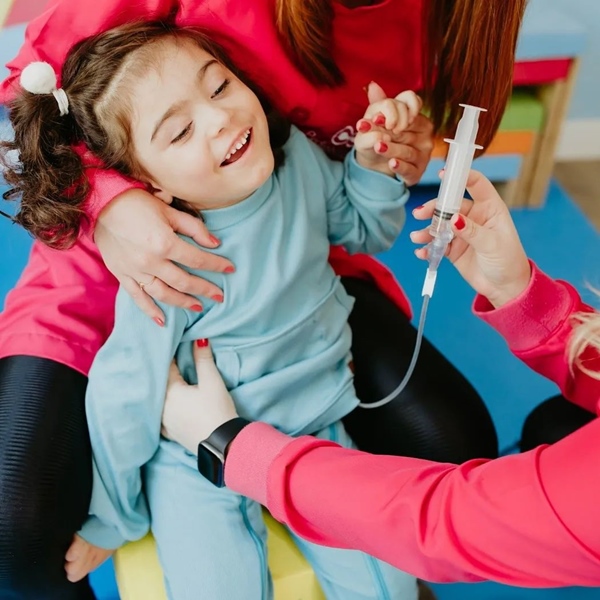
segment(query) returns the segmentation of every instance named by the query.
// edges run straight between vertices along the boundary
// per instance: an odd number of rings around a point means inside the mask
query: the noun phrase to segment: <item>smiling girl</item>
[[[67,571],[72,582],[81,578],[112,550],[153,528],[170,598],[198,598],[270,598],[273,592],[266,559],[266,533],[259,505],[224,488],[217,488],[197,473],[195,458],[179,444],[160,438],[161,416],[170,367],[173,358],[189,383],[196,381],[192,350],[193,339],[210,338],[220,368],[242,417],[265,421],[290,435],[311,434],[353,447],[340,420],[358,405],[351,369],[349,314],[353,303],[328,262],[330,244],[342,245],[351,252],[375,253],[391,247],[404,222],[405,184],[395,176],[381,147],[396,140],[420,112],[420,100],[410,91],[371,103],[358,125],[355,146],[343,163],[334,161],[273,111],[217,45],[200,32],[156,24],[129,24],[81,42],[70,54],[63,69],[59,90],[51,66],[34,62],[20,80],[25,89],[10,108],[16,141],[5,146],[20,153],[20,161],[6,177],[23,196],[19,220],[33,229],[46,212],[81,210],[87,190],[85,145],[106,166],[143,182],[163,201],[200,215],[220,240],[219,252],[235,258],[236,271],[229,274],[193,270],[222,288],[225,296],[201,297],[189,310],[161,304],[166,319],[160,328],[151,323],[123,289],[117,294],[115,328],[91,368],[85,404],[92,442],[94,484],[89,515],[76,541],[79,551],[67,554]],[[316,570],[328,599],[396,598],[410,600],[417,596],[415,579],[362,553],[336,550],[302,542],[300,547]]]

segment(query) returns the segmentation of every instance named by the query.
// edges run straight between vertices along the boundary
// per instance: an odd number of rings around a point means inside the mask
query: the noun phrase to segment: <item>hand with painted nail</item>
[[[197,311],[203,310],[196,296],[210,297],[218,301],[222,300],[222,290],[212,283],[183,270],[177,263],[196,269],[219,272],[233,272],[234,268],[229,260],[211,252],[202,250],[180,238],[175,232],[188,236],[196,241],[198,245],[213,250],[219,246],[219,240],[210,234],[201,219],[171,207],[165,198],[160,198],[140,189],[131,189],[116,198],[100,213],[94,235],[95,241],[108,268],[141,309],[159,325],[164,325],[164,315],[154,300]]]
[[[370,104],[363,118],[358,121],[355,147],[359,163],[366,167],[392,175],[396,174],[402,177],[409,186],[419,181],[428,163],[433,147],[433,128],[430,121],[420,113],[422,102],[418,95],[411,91],[405,91],[393,98],[389,98],[378,84],[371,82],[366,90]]]
[[[175,363],[171,363],[166,398],[162,418],[162,436],[177,442],[194,454],[197,453],[198,444],[207,438],[217,427],[238,416],[234,403],[215,364],[208,340],[198,340],[194,347],[194,356],[198,381],[198,385],[189,385],[182,377]]]
[[[466,187],[474,201],[464,200],[459,214],[454,215],[451,222],[455,236],[449,247],[448,257],[466,281],[479,293],[486,297],[497,308],[516,298],[524,291],[529,282],[531,274],[530,265],[507,207],[489,180],[479,172],[471,171]],[[417,220],[431,220],[436,200],[432,200],[412,212]],[[427,228],[411,233],[412,242],[426,244],[432,239]],[[427,259],[426,248],[420,248],[414,252],[421,259]]]
[[[116,551],[113,549],[106,549],[98,547],[88,542],[78,535],[74,535],[73,541],[65,556],[65,570],[67,578],[70,582],[75,583],[79,581],[93,571],[108,559]]]

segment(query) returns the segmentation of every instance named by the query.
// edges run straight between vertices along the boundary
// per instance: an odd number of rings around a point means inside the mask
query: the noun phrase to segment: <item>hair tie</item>
[[[58,104],[61,117],[69,113],[69,101],[65,91],[61,88],[57,88],[57,77],[55,71],[49,63],[45,62],[32,62],[23,69],[20,78],[20,84],[24,89],[33,94],[53,94]]]

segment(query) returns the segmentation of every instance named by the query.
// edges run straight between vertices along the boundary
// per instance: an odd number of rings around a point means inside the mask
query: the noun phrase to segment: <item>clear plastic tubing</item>
[[[485,109],[461,103],[464,110],[454,139],[444,139],[450,146],[446,162],[445,170],[435,207],[433,218],[429,230],[433,239],[428,245],[428,267],[422,291],[423,301],[419,320],[416,344],[407,372],[398,386],[384,398],[374,403],[359,403],[360,407],[367,409],[378,408],[390,402],[402,392],[408,383],[416,365],[421,346],[428,305],[434,290],[439,265],[453,237],[450,221],[453,215],[459,212],[464,196],[468,177],[476,150],[483,148],[475,143],[479,126],[479,116]]]

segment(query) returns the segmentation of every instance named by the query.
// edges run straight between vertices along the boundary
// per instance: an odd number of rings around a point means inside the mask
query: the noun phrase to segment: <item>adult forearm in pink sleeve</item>
[[[137,188],[144,189],[145,185],[140,182],[127,178],[116,171],[97,168],[87,169],[86,173],[89,181],[90,189],[85,208],[90,228],[92,231],[101,211],[114,199],[121,194],[131,189]]]
[[[567,350],[574,324],[572,316],[579,312],[589,312],[593,309],[583,302],[575,288],[566,282],[553,280],[532,264],[532,276],[528,287],[518,298],[498,309],[494,309],[484,297],[478,296],[474,303],[474,313],[492,326],[504,337],[513,353],[534,370],[557,384],[567,399],[596,414],[600,393],[600,381],[587,375],[575,366],[569,364]],[[595,351],[589,350],[585,356],[585,363],[590,370],[600,371],[600,355]]]
[[[265,504],[276,518],[284,522],[303,537],[322,544],[363,550],[422,578],[439,582],[491,580],[522,586],[600,585],[600,509],[597,502],[600,492],[600,478],[596,477],[600,424],[598,420],[554,446],[490,461],[471,461],[460,466],[435,463],[412,458],[375,456],[339,447],[332,443],[305,437],[293,441],[264,424],[253,424],[244,429],[231,446],[226,465],[226,485]]]

